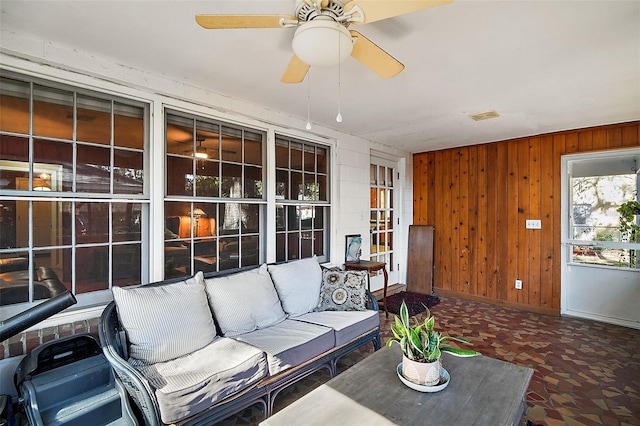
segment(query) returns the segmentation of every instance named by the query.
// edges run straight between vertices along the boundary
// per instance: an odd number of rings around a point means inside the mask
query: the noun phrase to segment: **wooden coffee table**
[[[468,358],[461,358],[443,354],[443,367],[451,374],[450,384],[443,390],[436,393],[424,393],[413,390],[403,384],[397,376],[396,369],[402,357],[399,347],[395,346],[381,349],[265,420],[260,424],[273,426],[342,424],[347,425],[480,425],[517,425],[526,410],[526,391],[533,373],[532,369],[519,366],[483,356]]]

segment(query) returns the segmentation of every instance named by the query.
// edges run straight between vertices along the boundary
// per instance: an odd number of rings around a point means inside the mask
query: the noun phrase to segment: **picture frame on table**
[[[360,263],[360,257],[362,252],[361,248],[362,242],[362,238],[361,234],[353,234],[345,236],[345,263]]]

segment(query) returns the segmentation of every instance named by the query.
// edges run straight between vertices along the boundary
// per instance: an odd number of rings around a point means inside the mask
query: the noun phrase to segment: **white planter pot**
[[[403,354],[402,373],[405,378],[410,381],[417,384],[427,386],[434,386],[438,384],[440,379],[441,358],[434,362],[428,363],[418,362],[410,360],[405,356]]]

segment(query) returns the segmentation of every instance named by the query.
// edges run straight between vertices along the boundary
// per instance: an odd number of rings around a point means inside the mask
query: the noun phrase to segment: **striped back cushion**
[[[205,286],[211,307],[222,333],[226,336],[235,336],[273,325],[286,319],[286,315],[282,308],[266,265],[264,264],[258,268],[221,277],[209,278],[205,279]]]
[[[204,278],[202,272],[198,272],[195,276],[185,281],[157,286],[143,286],[132,288],[113,287],[112,291],[120,319],[130,342],[130,358],[148,364],[163,362],[183,356],[206,346],[217,336],[204,287]]]

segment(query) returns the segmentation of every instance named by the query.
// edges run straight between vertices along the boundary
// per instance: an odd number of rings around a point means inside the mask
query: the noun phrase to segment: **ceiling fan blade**
[[[294,54],[291,59],[282,77],[281,82],[286,83],[299,83],[303,81],[310,67],[309,65],[305,63],[301,60]]]
[[[381,77],[387,79],[394,77],[404,69],[404,65],[361,34],[354,30],[350,30],[350,34],[356,39],[353,46],[353,50],[351,56],[373,71]]]
[[[354,0],[345,4],[344,8],[345,14],[349,14],[354,7],[356,7],[356,19],[350,21],[354,24],[364,24],[398,16],[429,8],[451,3],[454,0],[400,0],[394,1],[390,0],[386,1],[376,0]],[[365,16],[359,17],[358,7]]]
[[[297,21],[297,17],[286,15],[196,15],[196,22],[205,29],[229,29],[252,28],[278,28],[282,27],[281,20],[290,21]]]

